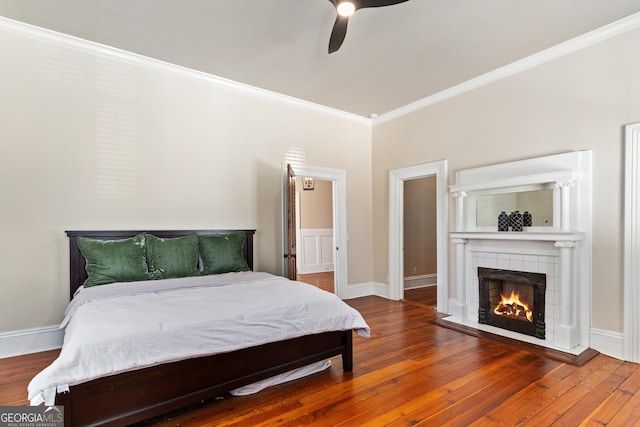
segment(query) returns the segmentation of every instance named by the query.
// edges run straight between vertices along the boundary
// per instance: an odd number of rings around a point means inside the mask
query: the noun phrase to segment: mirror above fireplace
[[[570,188],[575,186],[576,182],[580,180],[579,174],[570,170],[563,170],[523,175],[515,174],[511,175],[507,174],[501,179],[491,179],[491,174],[482,174],[487,168],[478,169],[459,172],[457,179],[460,183],[451,186],[450,191],[457,200],[456,231],[498,231],[498,216],[503,210],[507,215],[517,210],[522,214],[528,212],[532,217],[532,225],[524,227],[524,231],[535,231],[550,232],[571,230],[571,224],[578,213],[572,209]],[[499,169],[499,165],[494,166]]]
[[[553,209],[554,191],[551,187],[546,189],[514,192],[489,194],[478,195],[476,198],[476,223],[477,227],[488,227],[495,229],[498,217],[501,212],[510,213],[516,211],[524,214],[526,212],[531,215],[531,227],[552,227],[554,223],[553,219],[554,213]]]

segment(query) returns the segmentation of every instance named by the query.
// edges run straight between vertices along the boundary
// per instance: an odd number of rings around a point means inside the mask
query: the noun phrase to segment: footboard
[[[215,396],[233,389],[337,355],[342,355],[343,371],[352,371],[352,330],[321,333],[211,356],[201,357],[155,366],[98,379],[71,387],[69,392],[57,396],[56,405],[64,405],[65,425],[72,426],[104,425],[122,426],[147,419]]]

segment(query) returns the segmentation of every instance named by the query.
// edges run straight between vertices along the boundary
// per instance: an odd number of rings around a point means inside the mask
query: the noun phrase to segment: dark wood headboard
[[[250,269],[253,269],[253,238],[256,230],[171,230],[149,231],[117,231],[113,230],[93,231],[77,231],[65,231],[69,239],[70,251],[70,298],[72,298],[76,290],[83,284],[87,277],[87,273],[85,267],[85,259],[79,249],[77,242],[77,237],[81,236],[99,240],[122,239],[129,238],[141,233],[148,233],[161,238],[171,238],[184,236],[195,233],[202,235],[221,235],[241,232],[245,232],[245,239],[243,247],[243,255]]]

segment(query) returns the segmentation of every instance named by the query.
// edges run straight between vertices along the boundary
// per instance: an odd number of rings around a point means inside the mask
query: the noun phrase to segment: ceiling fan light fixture
[[[354,0],[350,1],[342,0],[327,0],[337,9],[337,15],[329,40],[328,53],[330,54],[337,51],[341,47],[346,35],[349,18],[355,11],[364,8],[376,8],[385,6],[389,6],[410,1],[408,0]]]
[[[337,6],[337,11],[340,16],[347,17],[351,16],[355,11],[355,6],[352,2],[346,1],[342,2],[340,2]]]

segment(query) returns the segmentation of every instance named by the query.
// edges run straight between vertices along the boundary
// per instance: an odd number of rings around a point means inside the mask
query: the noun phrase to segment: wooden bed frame
[[[233,389],[337,355],[342,355],[343,370],[349,373],[352,369],[352,330],[323,333],[252,347],[231,352],[173,362],[101,378],[70,387],[69,392],[57,395],[55,404],[64,406],[65,425],[74,427],[92,425],[124,426],[156,416],[221,394]],[[77,245],[77,236],[83,236],[95,239],[119,239],[135,236],[143,231],[67,231],[70,242],[70,292],[71,296],[86,278],[85,261]],[[253,236],[256,230],[192,230],[164,231],[144,231],[162,238],[178,237],[194,233],[210,235],[226,234],[242,231],[246,234],[243,252],[249,266],[253,269]]]

